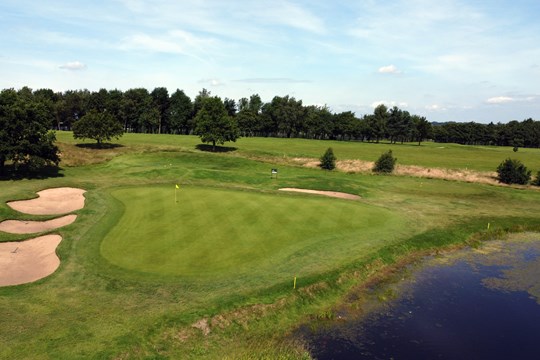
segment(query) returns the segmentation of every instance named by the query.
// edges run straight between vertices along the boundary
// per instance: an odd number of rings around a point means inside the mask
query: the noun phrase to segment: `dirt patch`
[[[495,185],[502,185],[497,180],[495,172],[483,172],[460,169],[452,169],[432,168],[410,165],[403,165],[397,164],[393,174],[397,175],[450,180],[488,184]],[[375,162],[359,160],[341,160],[336,162],[336,169],[348,173],[371,173]],[[293,163],[306,167],[313,168],[319,167],[320,162],[311,158],[292,158]]]
[[[192,324],[192,327],[201,330],[201,331],[205,337],[206,336],[210,333],[210,327],[208,323],[208,319],[202,319],[196,322],[197,323]]]
[[[309,189],[289,188],[281,188],[278,190],[283,191],[297,192],[306,193],[320,195],[321,195],[338,198],[352,200],[357,200],[361,199],[361,197],[357,195],[350,194],[341,192],[328,191],[314,190]]]
[[[16,242],[6,242],[0,243],[0,286],[17,285],[35,281],[45,277],[51,274],[58,268],[60,261],[55,250],[63,238],[58,235],[47,235],[24,241]]]
[[[46,221],[35,221],[13,220],[7,220],[0,222],[0,230],[7,233],[18,234],[26,234],[35,233],[52,230],[61,227],[68,225],[72,223],[77,219],[77,215],[72,214]]]
[[[34,199],[8,202],[7,205],[17,211],[28,214],[37,215],[50,215],[63,214],[78,210],[83,208],[85,199],[83,194],[86,190],[75,188],[64,187],[60,188],[47,189],[37,193],[39,197]]]
[[[480,172],[468,170],[438,169],[440,168],[425,168],[417,166],[407,165],[397,165],[395,172],[398,175],[412,176],[430,178],[450,180],[469,182],[480,183],[495,185],[502,185],[497,181],[495,172]]]

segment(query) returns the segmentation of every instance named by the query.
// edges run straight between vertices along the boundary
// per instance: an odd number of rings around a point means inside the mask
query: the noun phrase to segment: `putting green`
[[[178,202],[175,203],[174,186],[125,188],[113,191],[112,195],[125,205],[125,210],[116,226],[107,234],[101,245],[102,254],[109,262],[123,268],[152,274],[193,277],[240,275],[260,271],[289,271],[293,269],[308,272],[324,270],[361,256],[363,249],[372,248],[376,242],[381,246],[395,238],[395,231],[404,224],[403,219],[393,212],[359,202],[305,195],[273,194],[231,190],[191,187],[182,187],[178,192]]]

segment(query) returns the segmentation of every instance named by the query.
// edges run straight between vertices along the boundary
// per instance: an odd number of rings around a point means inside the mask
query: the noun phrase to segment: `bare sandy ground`
[[[16,242],[6,242],[0,243],[0,286],[17,285],[35,281],[45,277],[51,274],[58,268],[60,261],[56,254],[55,250],[63,238],[58,235],[47,235],[24,241]]]
[[[483,172],[460,169],[462,170],[452,169],[429,168],[410,165],[403,165],[397,164],[393,174],[398,175],[449,180],[480,183],[495,185],[501,185],[496,178],[497,174],[494,172]],[[336,168],[341,171],[351,173],[372,173],[374,162],[358,160],[343,160],[336,162]],[[309,158],[293,158],[293,162],[306,167],[315,168],[319,166],[320,161]]]
[[[26,234],[35,233],[52,230],[60,227],[68,225],[72,223],[77,219],[77,215],[72,214],[46,221],[34,221],[12,220],[7,220],[0,222],[0,231],[15,234]]]
[[[313,190],[308,189],[290,188],[281,188],[278,190],[285,191],[298,192],[305,193],[321,195],[338,198],[352,200],[359,200],[361,197],[357,195],[350,194],[341,192],[327,191]]]
[[[34,199],[8,202],[7,204],[13,209],[23,213],[35,215],[51,215],[68,213],[83,208],[85,199],[83,194],[86,190],[75,188],[64,187],[58,188],[48,189],[38,192],[39,197]]]

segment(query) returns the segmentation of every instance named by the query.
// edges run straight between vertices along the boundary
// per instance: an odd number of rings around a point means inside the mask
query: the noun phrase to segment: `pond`
[[[331,320],[321,320],[304,326],[298,331],[307,344],[313,357],[318,359],[538,359],[540,335],[540,234],[521,234],[508,241],[493,241],[485,244],[479,249],[466,249],[441,256],[426,258],[419,264],[411,265],[396,277],[363,293],[356,304],[351,302],[335,312]]]

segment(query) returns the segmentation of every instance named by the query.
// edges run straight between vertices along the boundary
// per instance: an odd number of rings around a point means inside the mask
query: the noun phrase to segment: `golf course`
[[[517,158],[536,174],[540,169],[540,149],[521,148],[515,153],[511,147],[470,146],[427,142],[398,144],[274,138],[241,138],[213,152],[192,135],[126,134],[110,146],[96,148],[91,141],[74,140],[72,132],[56,132],[61,158],[59,176],[0,181],[0,220],[50,221],[66,214],[77,215],[74,221],[58,228],[29,234],[0,231],[0,245],[47,235],[62,236],[56,251],[60,266],[51,274],[29,283],[0,287],[0,359],[310,359],[309,349],[292,335],[298,327],[315,319],[334,316],[333,311],[354,289],[419,256],[504,238],[511,232],[540,232],[540,187],[531,186],[497,184],[495,168],[506,158]],[[11,208],[9,202],[36,198],[39,191],[57,188],[77,188],[84,194],[84,206],[52,214],[28,214]],[[362,168],[390,149],[398,160],[396,174],[378,175]],[[324,171],[316,165],[326,148],[332,147],[338,161],[336,170]],[[349,198],[280,190],[286,188],[335,192],[356,195]],[[456,175],[465,172],[470,175],[464,182]],[[492,180],[474,182],[475,177]]]

